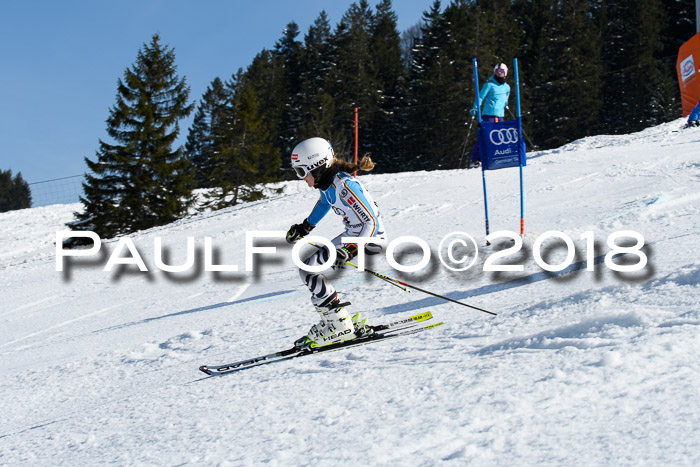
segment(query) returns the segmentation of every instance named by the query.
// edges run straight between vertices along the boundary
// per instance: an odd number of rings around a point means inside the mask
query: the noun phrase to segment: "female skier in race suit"
[[[381,253],[386,244],[385,230],[376,204],[362,183],[350,174],[358,169],[368,171],[375,167],[370,158],[366,155],[358,166],[335,158],[331,144],[323,138],[310,138],[298,144],[292,152],[291,163],[298,177],[320,191],[320,198],[307,218],[300,224],[293,225],[286,234],[287,243],[293,243],[307,235],[331,209],[343,218],[345,231],[333,239],[332,243],[336,248],[336,261],[323,272],[344,267],[346,262],[358,255],[358,244],[350,242],[342,243],[341,237],[371,237],[372,241],[366,244],[363,251],[369,255]],[[353,339],[372,331],[366,326],[367,318],[361,311],[351,317],[345,307],[351,303],[341,303],[338,293],[323,273],[310,272],[300,269],[300,277],[312,293],[311,301],[322,319],[319,324],[313,325],[307,335],[297,340],[295,344],[300,347],[317,347]],[[324,246],[310,256],[304,263],[310,266],[318,266],[328,261],[331,252]]]

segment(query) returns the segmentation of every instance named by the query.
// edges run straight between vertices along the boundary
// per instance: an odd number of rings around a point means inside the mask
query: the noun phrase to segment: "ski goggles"
[[[502,68],[498,68],[495,70],[495,74],[498,75],[504,75],[505,77],[506,71],[506,70]]]
[[[327,160],[322,159],[310,165],[301,166],[299,165],[293,167],[298,178],[302,179],[306,177],[310,173],[319,167],[327,165]]]
[[[302,179],[306,177],[310,171],[311,170],[308,170],[306,166],[298,166],[294,167],[294,169],[298,178]]]

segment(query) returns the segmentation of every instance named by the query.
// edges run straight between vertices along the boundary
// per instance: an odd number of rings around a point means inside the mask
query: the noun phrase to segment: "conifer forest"
[[[206,189],[205,207],[217,209],[263,197],[262,184],[295,177],[288,164],[292,147],[307,137],[320,136],[332,142],[337,156],[351,158],[355,149],[355,112],[357,108],[360,156],[370,153],[379,173],[466,168],[477,133],[475,120],[468,114],[476,98],[472,59],[477,58],[480,85],[490,78],[495,64],[506,62],[511,93],[506,119],[516,118],[513,59],[518,58],[523,129],[528,151],[550,149],[586,136],[628,133],[680,117],[681,107],[675,66],[678,47],[695,34],[693,2],[676,0],[638,0],[622,2],[599,0],[462,0],[426,2],[424,13],[409,30],[399,31],[391,0],[384,0],[373,6],[364,0],[352,4],[335,25],[322,10],[305,32],[291,20],[271,48],[261,50],[247,66],[233,70],[229,76],[214,76],[203,96],[191,96],[185,75],[178,75],[174,45],[155,34],[138,52],[137,59],[118,81],[116,101],[107,118],[108,141],[101,140],[95,156],[86,158],[89,170],[84,183],[83,210],[70,227],[97,231],[103,237],[168,223],[185,216],[193,201],[193,189]],[[180,128],[180,120],[193,116],[190,128]],[[174,145],[182,131],[187,143],[180,147]]]

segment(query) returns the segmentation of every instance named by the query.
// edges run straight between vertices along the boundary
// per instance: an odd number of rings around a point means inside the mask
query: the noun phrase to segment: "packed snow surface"
[[[425,240],[432,252],[428,265],[415,274],[394,270],[384,256],[372,260],[368,268],[434,292],[497,313],[493,316],[418,292],[408,293],[350,267],[331,279],[354,310],[366,310],[375,324],[430,310],[443,325],[421,334],[355,348],[247,369],[227,376],[209,377],[198,371],[199,365],[231,362],[287,348],[317,320],[291,258],[291,248],[279,239],[258,240],[255,246],[277,247],[277,254],[258,255],[251,271],[246,271],[246,232],[284,231],[307,216],[319,195],[302,182],[288,182],[284,195],[216,212],[199,214],[169,225],[129,236],[149,272],[141,272],[136,264],[116,264],[110,272],[104,270],[119,241],[107,238],[96,256],[63,259],[64,271],[57,271],[55,237],[81,205],[58,205],[0,214],[0,464],[5,465],[418,465],[699,465],[700,457],[700,129],[680,130],[681,120],[633,134],[585,138],[558,149],[530,154],[524,173],[525,227],[524,246],[516,252],[506,236],[486,244],[480,170],[459,170],[361,176],[378,203],[390,237],[415,236]],[[520,231],[519,170],[486,172],[490,231]],[[611,251],[607,237],[623,230],[643,235],[647,265],[637,272],[615,272],[604,259]],[[475,238],[480,253],[472,268],[462,272],[449,271],[438,259],[440,241],[459,230]],[[186,265],[188,236],[194,239],[194,266],[176,274],[156,267],[155,237],[161,237],[164,264]],[[330,213],[313,233],[332,238],[343,230],[339,217]],[[397,248],[396,260],[405,265],[418,264],[422,249],[405,243]],[[214,265],[238,265],[238,272],[206,272],[205,238],[211,237]],[[641,260],[629,235],[617,241],[630,249],[612,261],[632,266]],[[484,272],[489,260],[495,265],[523,265],[523,271]],[[558,231],[572,239],[576,256],[568,262],[566,244],[548,231]],[[559,271],[546,271],[534,261],[538,253],[547,264],[568,266]],[[134,259],[124,242],[117,258]],[[472,251],[465,249],[452,255],[458,260]]]

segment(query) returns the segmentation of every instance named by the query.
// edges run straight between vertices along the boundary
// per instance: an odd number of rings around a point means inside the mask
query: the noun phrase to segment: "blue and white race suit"
[[[360,181],[350,175],[340,171],[334,178],[332,183],[327,189],[320,192],[320,198],[307,219],[312,226],[316,226],[320,221],[331,209],[338,215],[342,216],[345,227],[345,233],[340,236],[357,237],[376,237],[379,241],[385,234],[382,220],[379,214],[378,207]]]
[[[337,247],[348,245],[352,242],[342,242],[341,237],[371,237],[376,240],[369,243],[364,247],[364,252],[369,255],[380,253],[385,247],[387,241],[383,222],[376,204],[361,182],[347,173],[338,172],[328,188],[320,191],[320,197],[307,219],[308,223],[315,227],[331,210],[342,218],[345,228],[344,232],[333,239],[332,243]],[[300,269],[301,279],[309,288],[312,293],[312,302],[319,305],[335,294],[335,290],[322,273],[311,273]],[[329,257],[329,251],[323,247],[304,262],[311,266],[315,266],[326,263]]]

